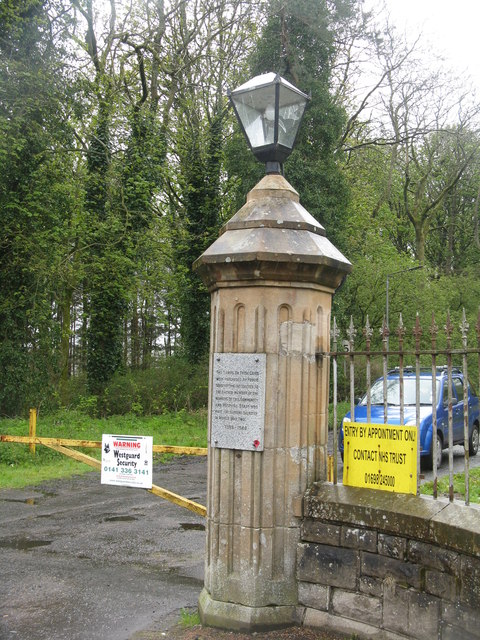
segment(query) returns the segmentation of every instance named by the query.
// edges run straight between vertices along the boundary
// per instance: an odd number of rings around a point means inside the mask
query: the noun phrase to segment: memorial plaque
[[[214,353],[211,425],[211,445],[215,447],[234,449],[263,451],[264,443],[265,395],[266,354],[234,353]]]

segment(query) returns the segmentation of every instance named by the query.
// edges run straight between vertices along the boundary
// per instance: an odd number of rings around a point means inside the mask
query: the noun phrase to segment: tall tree
[[[425,245],[431,221],[436,211],[475,158],[476,150],[470,145],[465,144],[469,131],[475,131],[474,123],[479,113],[478,105],[463,85],[464,79],[454,79],[438,65],[426,69],[420,36],[413,43],[400,36],[388,22],[382,29],[367,31],[363,40],[370,48],[371,70],[367,78],[368,88],[362,92],[347,90],[348,77],[336,82],[342,94],[348,96],[350,113],[341,141],[349,160],[355,155],[368,153],[367,148],[379,149],[387,170],[383,172],[383,184],[377,192],[376,200],[371,213],[375,218],[386,205],[390,210],[393,217],[412,227],[415,237],[410,249],[421,263],[425,261]],[[451,143],[456,151],[441,181],[436,179],[443,149]],[[352,61],[344,55],[344,69],[352,69]],[[405,248],[405,242],[399,237],[399,249]]]
[[[125,287],[125,257],[122,250],[122,228],[117,213],[109,208],[109,173],[111,165],[111,133],[113,112],[115,101],[115,78],[111,69],[111,54],[116,40],[117,18],[115,0],[111,1],[108,29],[102,43],[98,42],[93,0],[86,0],[84,4],[75,0],[74,5],[78,8],[86,22],[85,46],[92,68],[92,77],[90,83],[90,97],[93,113],[90,129],[87,135],[86,166],[86,189],[85,208],[89,223],[89,228],[86,239],[88,303],[87,312],[89,319],[87,337],[87,371],[89,388],[92,393],[100,393],[121,363],[122,357],[123,318],[126,304]]]
[[[195,0],[195,10],[190,14],[185,7],[179,11],[175,34],[181,50],[185,52],[183,58],[183,80],[176,100],[175,151],[178,161],[177,187],[171,193],[172,230],[175,234],[175,270],[179,279],[179,305],[182,346],[189,361],[197,363],[208,350],[210,297],[204,286],[192,269],[192,264],[215,239],[224,216],[225,204],[224,195],[230,186],[223,170],[225,125],[228,114],[226,95],[233,65],[242,62],[248,49],[248,39],[254,29],[255,11],[251,3],[243,3],[237,0],[219,0],[215,3]],[[201,35],[196,42],[191,35],[195,32]]]
[[[165,77],[160,72],[164,62],[162,52],[167,30],[167,23],[163,1],[137,6],[138,15],[133,20],[134,27],[123,35],[122,42],[125,48],[124,63],[129,65],[128,80],[124,77],[124,93],[127,105],[126,126],[128,133],[125,152],[119,156],[120,187],[116,196],[116,205],[123,214],[126,234],[126,248],[132,260],[132,288],[130,296],[130,314],[129,335],[124,335],[124,345],[130,340],[129,364],[134,368],[147,367],[154,339],[156,321],[153,306],[154,293],[145,281],[146,270],[151,273],[152,252],[148,241],[152,238],[148,232],[154,224],[156,216],[156,198],[164,186],[164,175],[167,152],[167,134],[171,108],[176,85],[174,81],[165,83]],[[162,262],[156,267],[161,270]]]
[[[471,265],[478,264],[480,245],[478,237],[479,152],[479,133],[468,129],[460,132],[455,127],[438,135],[438,153],[431,179],[440,189],[447,189],[442,201],[431,214],[428,236],[425,245],[425,258],[430,265],[447,276],[461,273]],[[457,181],[452,185],[452,171],[459,173],[458,169],[461,165],[468,161]]]
[[[63,119],[70,103],[57,59],[61,54],[61,41],[55,41],[49,3],[45,0],[22,0],[18,2],[5,2],[0,5],[0,82],[2,89],[0,100],[0,207],[2,222],[2,232],[0,243],[0,413],[14,413],[24,408],[25,404],[40,405],[48,396],[48,391],[59,375],[60,311],[59,303],[64,287],[64,267],[69,249],[69,219],[77,203],[73,166],[74,159],[68,151],[72,141],[71,130]]]

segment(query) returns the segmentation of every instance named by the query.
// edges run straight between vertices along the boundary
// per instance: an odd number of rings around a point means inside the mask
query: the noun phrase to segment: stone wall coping
[[[456,502],[451,503],[445,498],[435,500],[429,496],[417,496],[324,483],[316,483],[304,494],[303,515],[307,518],[371,528],[381,532],[398,535],[436,544],[440,546],[474,556],[480,556],[480,507],[476,505],[467,506]]]

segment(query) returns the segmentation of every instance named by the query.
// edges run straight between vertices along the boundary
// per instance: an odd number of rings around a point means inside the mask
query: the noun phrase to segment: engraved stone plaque
[[[215,447],[234,449],[264,451],[265,394],[266,354],[236,353],[215,353],[213,365],[213,380],[211,426],[211,445]]]

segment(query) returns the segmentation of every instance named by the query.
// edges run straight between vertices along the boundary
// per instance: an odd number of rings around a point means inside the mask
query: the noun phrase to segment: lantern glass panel
[[[293,92],[281,85],[280,87],[279,104],[278,143],[289,148],[293,148],[300,123],[302,119],[306,104],[306,98],[298,94]]]
[[[249,91],[232,96],[238,115],[248,138],[252,148],[257,148],[265,145],[274,143],[275,103],[275,86],[271,85],[264,87],[255,89],[255,91]]]

